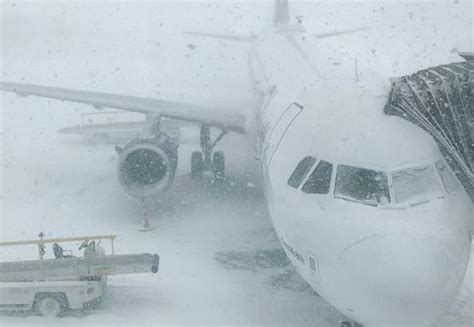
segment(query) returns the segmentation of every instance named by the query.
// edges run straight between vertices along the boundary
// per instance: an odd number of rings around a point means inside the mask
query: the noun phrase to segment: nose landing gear
[[[212,152],[217,143],[228,133],[223,129],[219,136],[211,143],[211,137],[210,126],[203,124],[200,129],[200,141],[201,151],[193,151],[191,158],[191,179],[198,180],[202,179],[203,173],[208,171],[212,172],[215,179],[223,179],[225,174],[225,157],[222,151]]]

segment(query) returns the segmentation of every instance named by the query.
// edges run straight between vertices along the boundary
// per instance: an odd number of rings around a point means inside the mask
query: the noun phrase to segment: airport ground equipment
[[[470,197],[474,202],[474,54],[463,53],[459,54],[467,61],[432,67],[401,78],[394,81],[388,103],[385,107],[385,113],[402,117],[419,126],[434,137],[447,161],[462,183]]]
[[[143,254],[116,255],[114,248],[115,235],[105,235],[63,238],[44,239],[42,233],[39,240],[8,242],[0,243],[0,247],[27,245],[37,245],[39,259],[9,262],[0,262],[0,310],[16,310],[27,311],[32,310],[41,315],[52,316],[57,316],[69,309],[81,309],[89,307],[100,300],[105,291],[108,276],[122,274],[157,272],[159,265],[159,255]],[[60,244],[66,242],[81,242],[78,251],[84,250],[82,256],[74,256],[74,252],[64,250]],[[104,240],[110,240],[111,254],[107,256],[100,244]],[[45,258],[46,250],[46,244],[52,244],[53,259]]]

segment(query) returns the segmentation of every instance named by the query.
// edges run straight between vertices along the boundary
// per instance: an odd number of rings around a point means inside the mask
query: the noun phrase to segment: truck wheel
[[[202,179],[204,167],[203,159],[203,155],[202,153],[198,151],[194,151],[192,154],[191,161],[191,176],[193,180],[198,180]]]
[[[66,304],[64,300],[60,295],[52,294],[44,294],[46,295],[41,295],[36,299],[35,304],[35,310],[39,315],[47,317],[56,317],[63,313],[66,307]]]

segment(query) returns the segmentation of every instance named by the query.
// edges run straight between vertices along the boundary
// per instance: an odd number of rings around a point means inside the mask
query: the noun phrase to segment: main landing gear
[[[213,152],[213,150],[216,145],[227,133],[224,129],[217,138],[211,143],[211,139],[210,126],[203,124],[200,129],[200,141],[201,151],[193,151],[191,158],[191,179],[198,180],[202,179],[204,172],[212,172],[215,179],[223,179],[225,174],[225,157],[222,151]]]

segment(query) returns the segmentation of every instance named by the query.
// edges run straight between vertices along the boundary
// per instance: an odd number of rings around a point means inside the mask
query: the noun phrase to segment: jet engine
[[[178,145],[173,142],[171,138],[162,133],[159,137],[150,139],[140,139],[134,140],[129,143],[123,148],[116,147],[119,154],[117,169],[118,179],[123,189],[130,195],[142,198],[152,197],[167,190],[171,185],[173,181],[177,165],[178,156],[177,151]]]

